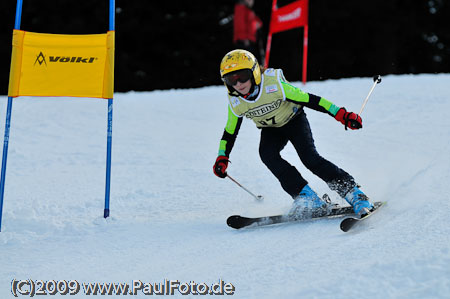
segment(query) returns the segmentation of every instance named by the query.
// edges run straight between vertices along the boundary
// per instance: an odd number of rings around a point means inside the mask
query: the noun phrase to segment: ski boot
[[[361,217],[362,217],[370,213],[374,208],[373,204],[370,202],[368,197],[360,190],[358,186],[354,186],[345,196],[345,200],[353,207],[355,214],[360,216]]]
[[[327,201],[319,197],[316,192],[311,189],[307,184],[300,192],[298,196],[294,198],[294,203],[288,214],[288,216],[296,220],[301,219],[308,219],[314,217],[319,217],[327,215],[329,213],[332,206],[329,200]]]

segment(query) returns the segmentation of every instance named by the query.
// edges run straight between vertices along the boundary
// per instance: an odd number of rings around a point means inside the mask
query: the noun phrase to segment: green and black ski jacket
[[[248,118],[253,120],[258,128],[271,127],[282,127],[298,114],[303,112],[303,107],[307,107],[314,110],[328,114],[334,117],[340,108],[324,98],[305,92],[289,83],[285,78],[281,69],[267,69],[262,75],[261,81],[258,94],[252,98],[247,99],[240,96],[229,95],[228,116],[227,122],[219,147],[218,155],[229,157],[239,131],[243,118]]]

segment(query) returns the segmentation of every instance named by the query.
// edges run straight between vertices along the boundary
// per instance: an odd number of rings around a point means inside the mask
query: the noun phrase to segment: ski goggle
[[[242,69],[244,70],[239,70],[225,75],[222,79],[227,85],[232,86],[236,85],[238,83],[236,82],[244,83],[248,81],[251,77],[252,75],[251,70],[247,69]]]

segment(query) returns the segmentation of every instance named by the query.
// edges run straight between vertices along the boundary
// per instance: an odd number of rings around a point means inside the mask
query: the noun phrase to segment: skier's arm
[[[243,118],[237,116],[231,111],[231,107],[228,105],[228,118],[226,126],[222,137],[220,143],[219,147],[218,156],[224,156],[229,157],[231,151],[233,147],[241,125]]]
[[[286,82],[281,81],[281,84],[284,90],[286,96],[286,100],[293,102],[317,111],[329,114],[331,116],[335,117],[340,108],[324,98],[317,96],[313,94],[307,93],[296,87]]]
[[[308,93],[304,92],[298,88],[291,85],[291,84],[281,81],[282,86],[284,90],[286,96],[286,100],[303,105],[314,110],[329,114],[344,125],[345,129],[349,128],[354,130],[362,128],[362,120],[360,116],[352,112],[347,112],[344,107],[339,107],[327,100],[321,97]]]
[[[229,105],[228,110],[228,117],[227,124],[224,131],[219,147],[218,156],[215,163],[213,167],[213,171],[215,175],[221,178],[225,178],[227,175],[226,170],[228,165],[230,153],[233,147],[238,133],[242,122],[242,117],[239,117],[234,114]]]

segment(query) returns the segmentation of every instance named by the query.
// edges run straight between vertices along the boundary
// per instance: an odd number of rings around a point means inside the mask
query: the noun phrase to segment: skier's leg
[[[305,113],[302,113],[292,120],[287,124],[289,133],[288,137],[296,150],[303,164],[313,173],[327,183],[330,188],[338,193],[343,198],[356,184],[352,176],[331,162],[322,157],[317,151],[314,142],[310,126]]]
[[[341,197],[345,198],[348,203],[352,205],[356,214],[364,213],[371,210],[373,206],[370,202],[368,197],[361,191],[355,182],[353,177],[349,174],[329,161],[320,156],[315,147],[314,142],[308,120],[304,114],[298,116],[295,120],[293,129],[289,132],[296,132],[296,134],[290,134],[289,137],[301,159],[305,166],[318,176],[324,180],[332,190],[336,191]]]
[[[287,143],[287,139],[280,128],[263,128],[261,131],[261,136],[259,150],[260,157],[263,162],[280,182],[283,189],[294,198],[296,197],[307,183],[305,179],[301,175],[296,168],[283,159],[280,154],[281,151]]]

